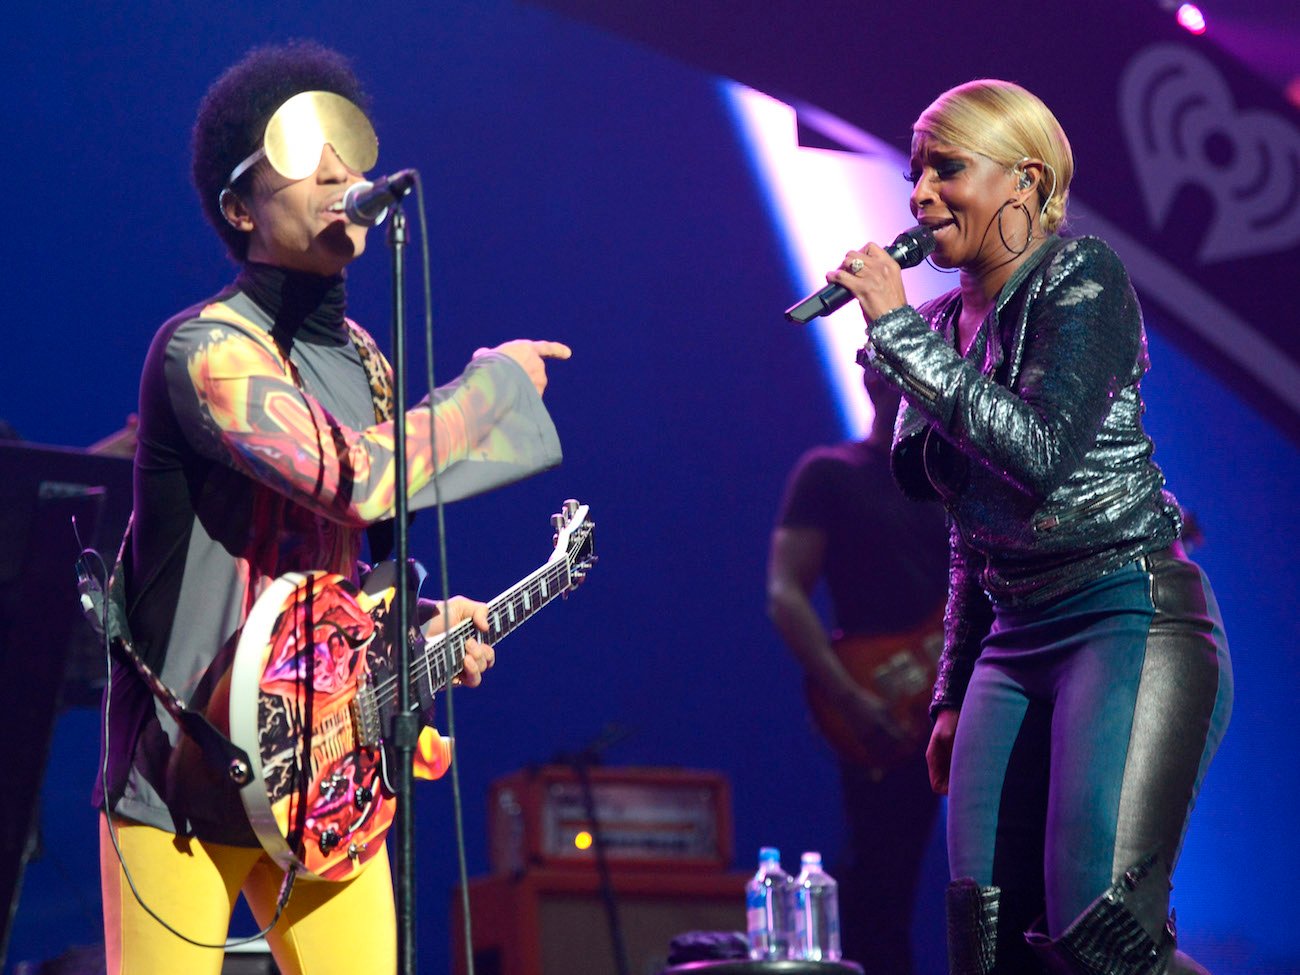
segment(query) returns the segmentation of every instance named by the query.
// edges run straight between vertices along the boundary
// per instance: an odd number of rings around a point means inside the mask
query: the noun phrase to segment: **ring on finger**
[[[857,275],[865,266],[865,262],[860,258],[853,258],[848,265],[848,269],[851,274]]]

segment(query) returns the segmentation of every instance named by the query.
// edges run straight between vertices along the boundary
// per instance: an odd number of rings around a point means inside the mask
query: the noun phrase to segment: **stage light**
[[[573,842],[576,849],[584,851],[591,848],[593,844],[593,837],[590,832],[583,830],[575,834]]]
[[[1176,18],[1180,26],[1192,33],[1198,35],[1205,33],[1207,27],[1205,18],[1202,12],[1194,3],[1184,3],[1177,9]]]
[[[864,240],[889,241],[913,222],[907,206],[911,187],[902,178],[908,158],[897,149],[831,115],[805,107],[804,120],[847,151],[832,151],[799,145],[796,115],[792,106],[730,80],[720,83],[742,141],[747,147],[759,183],[766,192],[773,221],[785,246],[790,274],[789,301],[822,285],[825,271],[840,263],[846,248],[860,246]],[[855,358],[864,338],[863,319],[855,302],[838,311],[804,326],[814,333],[828,383],[837,397],[842,429],[849,439],[864,436],[871,428],[872,408],[862,384],[862,371]],[[951,289],[956,279],[924,265],[904,272],[909,297],[914,305]],[[774,308],[772,328],[791,328]]]

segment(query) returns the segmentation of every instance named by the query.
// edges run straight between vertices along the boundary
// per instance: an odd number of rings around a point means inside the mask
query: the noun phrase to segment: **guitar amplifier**
[[[727,868],[733,856],[730,785],[722,773],[674,768],[642,767],[596,767],[587,769],[593,807],[608,864],[618,868]],[[490,863],[494,873],[516,875],[532,867],[595,866],[595,854],[591,821],[581,781],[572,767],[547,766],[513,773],[493,782],[489,794]]]

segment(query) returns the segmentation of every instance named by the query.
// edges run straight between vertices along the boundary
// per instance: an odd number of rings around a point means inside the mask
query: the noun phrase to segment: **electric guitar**
[[[283,868],[305,878],[338,881],[354,876],[382,847],[382,840],[394,818],[395,754],[385,738],[400,707],[389,619],[395,608],[397,567],[391,562],[377,568],[361,591],[338,574],[288,573],[275,580],[256,601],[239,638],[230,674],[229,720],[231,740],[249,753],[252,778],[239,792],[251,826],[265,850]],[[412,712],[430,714],[435,696],[461,671],[468,639],[477,638],[494,645],[547,604],[575,589],[596,560],[588,507],[570,499],[552,519],[556,547],[545,564],[488,603],[489,632],[482,635],[468,618],[444,633],[436,617],[425,636],[414,625],[409,633]]]
[[[804,688],[815,725],[844,762],[867,768],[876,779],[904,762],[916,758],[930,732],[927,712],[943,642],[942,611],[908,632],[873,636],[839,635],[831,642],[835,653],[856,683],[882,699],[893,722],[913,732],[903,739],[895,739],[883,730],[870,741],[857,734],[823,690],[807,681]]]

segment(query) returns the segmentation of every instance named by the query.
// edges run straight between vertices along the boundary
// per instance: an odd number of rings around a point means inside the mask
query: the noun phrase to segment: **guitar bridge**
[[[377,747],[382,739],[382,724],[373,686],[368,675],[362,675],[358,681],[356,695],[348,705],[356,734],[358,747]]]

